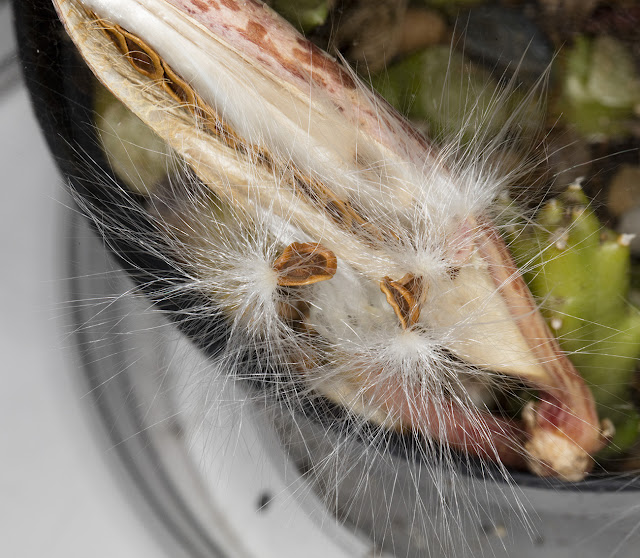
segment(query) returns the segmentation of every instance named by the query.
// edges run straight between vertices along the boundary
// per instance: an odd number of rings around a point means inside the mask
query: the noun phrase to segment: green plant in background
[[[109,164],[116,176],[120,177],[132,191],[145,195],[149,194],[150,190],[167,175],[170,151],[165,142],[161,139],[110,92],[104,87],[96,86],[95,93],[96,130]]]
[[[559,62],[561,90],[555,110],[585,137],[600,140],[628,135],[630,131],[630,121],[636,109],[640,104],[640,83],[633,56],[623,44],[608,36],[601,36],[591,39],[580,35]]]
[[[488,71],[466,60],[461,54],[454,52],[447,46],[440,45],[428,48],[413,54],[390,66],[375,80],[374,85],[385,99],[412,120],[426,124],[433,135],[454,134],[463,129],[470,138],[476,132],[476,124],[468,122],[470,110],[468,103],[471,98],[476,105],[478,114],[489,109],[497,84]],[[501,114],[495,118],[493,125],[499,131],[509,114]],[[464,81],[460,81],[460,76],[464,76]]]
[[[271,6],[294,25],[304,32],[311,30],[325,23],[334,0],[272,0]]]
[[[491,137],[503,131],[515,111],[519,112],[518,125],[533,130],[540,126],[542,116],[533,100],[525,107],[525,96],[516,90],[496,95],[500,89],[496,77],[487,70],[469,60],[446,45],[436,45],[417,52],[386,68],[374,81],[374,86],[383,97],[414,122],[426,129],[431,136],[440,138],[457,137],[461,132],[463,141],[470,141],[481,133],[485,137]]]
[[[611,420],[616,429],[611,445],[601,456],[606,457],[628,448],[637,438],[640,418],[631,401],[631,385],[640,354],[640,310],[628,301],[631,280],[629,238],[604,228],[589,206],[589,201],[578,185],[573,185],[559,197],[551,200],[542,207],[534,223],[521,227],[515,226],[510,230],[511,248],[521,267],[526,270],[525,277],[533,293],[541,302],[545,316],[563,348],[592,389],[601,418]]]

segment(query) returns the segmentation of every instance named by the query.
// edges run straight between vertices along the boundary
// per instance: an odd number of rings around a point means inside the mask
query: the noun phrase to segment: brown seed
[[[411,327],[418,321],[420,313],[420,305],[418,301],[423,295],[422,279],[416,277],[411,274],[407,274],[399,281],[395,281],[388,277],[384,277],[380,284],[381,291],[385,294],[387,301],[392,307],[404,330]],[[414,295],[413,289],[417,291]]]
[[[127,54],[127,47],[122,29],[117,25],[113,25],[106,21],[96,17],[96,24],[115,45],[122,54]]]
[[[332,199],[338,199],[326,188],[323,183],[312,177],[304,174],[302,171],[293,165],[292,170],[294,175],[295,185],[299,192],[309,198],[315,204],[323,205],[327,203]]]
[[[376,225],[366,220],[354,206],[348,201],[347,207],[352,219],[352,225],[351,227],[353,232],[358,235],[370,245],[373,245],[384,240],[384,236],[381,229]]]
[[[246,146],[238,134],[227,124],[226,124],[213,108],[206,103],[201,97],[196,94],[194,104],[190,106],[194,114],[198,120],[202,120],[205,127],[229,147],[242,153],[247,154],[248,150]]]
[[[278,259],[274,262],[273,267],[278,274],[278,286],[303,286],[331,279],[337,270],[337,260],[335,254],[318,243],[296,243],[289,245]]]
[[[419,306],[425,301],[427,292],[427,285],[425,282],[423,277],[415,275],[411,273],[407,273],[399,280],[399,284],[408,290],[412,295]]]
[[[336,197],[333,197],[324,202],[324,208],[325,210],[332,220],[346,230],[351,230],[353,218],[348,209],[347,205],[342,201]]]
[[[153,49],[140,38],[117,25],[108,22],[91,13],[97,25],[115,45],[121,53],[125,55],[136,70],[150,79],[161,80],[163,89],[175,100],[188,107],[199,123],[203,125],[231,148],[247,154],[247,149],[245,145],[233,129],[223,122],[214,110],[198,96],[188,83],[177,74],[173,70]],[[271,158],[265,150],[257,153],[258,161],[270,168],[272,164]]]
[[[96,17],[96,24],[128,59],[136,70],[151,79],[162,80],[163,89],[174,99],[180,103],[186,105],[193,114],[211,131],[231,148],[244,151],[244,147],[236,133],[220,119],[216,112],[203,101],[194,91],[189,84],[173,71],[171,67],[163,61],[153,49],[138,37],[118,26]]]
[[[349,201],[344,201],[337,197],[335,193],[320,182],[304,175],[298,169],[293,167],[294,184],[298,191],[315,204],[322,208],[333,221],[345,230],[355,233],[370,243],[383,240],[382,232],[374,225],[366,221],[353,206]]]
[[[307,321],[309,315],[310,305],[307,301],[297,300],[293,297],[287,296],[286,287],[283,290],[284,298],[277,303],[277,312],[281,319],[290,325],[294,330],[301,332],[310,332],[310,327]]]
[[[126,45],[126,55],[133,67],[138,71],[149,78],[158,80],[162,79],[164,75],[164,71],[161,60],[157,53],[141,39],[125,30],[122,30]]]
[[[164,71],[164,75],[163,88],[177,101],[191,107],[196,105],[195,94],[191,87],[164,62],[161,63]]]

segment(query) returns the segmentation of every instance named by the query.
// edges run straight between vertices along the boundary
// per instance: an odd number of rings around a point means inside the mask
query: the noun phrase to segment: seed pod
[[[204,297],[202,312],[227,318],[231,334],[225,363],[238,370],[248,349],[255,352],[261,370],[281,374],[368,420],[399,431],[412,431],[429,445],[435,441],[546,476],[579,481],[592,469],[592,456],[605,443],[591,393],[552,337],[505,245],[486,215],[506,182],[477,173],[477,164],[455,165],[348,71],[259,3],[173,0],[54,0],[63,23],[93,72],[111,91],[172,148],[197,183],[170,187],[139,212],[144,217],[168,214],[168,223],[156,226],[152,244],[145,236],[139,250],[159,253],[187,277],[189,288]],[[517,422],[472,407],[463,378],[480,372],[515,377],[539,391],[539,401]],[[200,201],[198,188],[210,189],[225,210],[223,219]],[[282,302],[296,309],[296,301],[282,300],[299,288],[300,319],[284,316]],[[288,394],[294,391],[289,383],[282,391]]]

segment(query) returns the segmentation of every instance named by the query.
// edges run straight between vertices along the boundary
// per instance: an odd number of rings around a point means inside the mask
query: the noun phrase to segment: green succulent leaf
[[[578,185],[574,185],[558,198],[551,200],[540,210],[535,223],[511,231],[511,247],[516,258],[526,270],[525,277],[533,293],[541,302],[546,319],[570,358],[592,389],[601,418],[612,420],[617,432],[604,456],[626,449],[637,439],[640,417],[631,402],[631,385],[640,354],[640,310],[628,301],[631,272],[628,239],[604,228],[589,206],[589,201]]]
[[[415,123],[427,131],[430,136],[444,139],[459,138],[466,142],[479,137],[491,137],[500,133],[508,126],[514,112],[520,113],[519,124],[522,128],[537,129],[540,124],[541,115],[532,98],[528,100],[518,91],[501,90],[497,80],[490,72],[444,45],[436,45],[417,52],[388,67],[385,71],[374,79],[374,86],[383,97]]]
[[[334,0],[274,0],[272,3],[274,9],[303,32],[307,32],[325,23]]]
[[[582,134],[590,139],[604,139],[629,135],[629,122],[634,113],[634,109],[640,102],[640,81],[632,54],[617,40],[608,36],[601,36],[594,39],[579,36],[560,62],[562,69],[562,90],[557,106],[558,112]]]

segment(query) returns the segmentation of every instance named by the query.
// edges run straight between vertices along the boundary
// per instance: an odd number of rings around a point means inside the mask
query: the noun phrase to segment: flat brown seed
[[[128,51],[124,35],[121,28],[119,26],[110,24],[106,21],[96,17],[96,24],[115,45],[122,54],[127,54],[127,50]]]
[[[346,206],[351,218],[351,229],[354,233],[359,235],[362,239],[366,241],[371,245],[384,240],[384,237],[382,232],[377,226],[372,223],[367,221],[353,205],[349,202],[347,202]]]
[[[126,45],[126,55],[133,67],[138,71],[149,78],[158,80],[162,79],[164,75],[164,71],[161,60],[156,52],[138,37],[132,34],[127,31],[123,30],[124,37]]]
[[[401,324],[404,329],[408,329],[418,321],[420,313],[420,307],[413,293],[399,282],[395,281],[388,277],[384,277],[380,283],[380,289],[385,294],[387,301],[392,307]],[[405,274],[404,280],[407,276]]]
[[[195,98],[195,94],[191,87],[166,64],[162,61],[162,65],[164,72],[163,88],[177,101],[190,106],[195,106],[196,102]]]
[[[325,185],[318,181],[301,173],[298,169],[294,168],[295,185],[297,189],[313,203],[321,207],[332,220],[343,228],[349,230],[352,228],[353,220],[353,213],[349,208],[348,203],[341,200],[329,189]]]
[[[412,273],[407,273],[399,280],[399,284],[408,290],[412,295],[417,304],[420,305],[425,301],[427,292],[427,285],[422,276],[416,276]]]
[[[337,198],[326,200],[324,208],[333,221],[345,229],[350,230],[352,226],[352,216],[348,210],[347,205]]]
[[[274,262],[273,267],[278,274],[278,286],[300,286],[307,285],[330,279],[334,276],[337,268],[337,260],[335,254],[318,243],[295,243],[290,244],[278,259]]]
[[[224,123],[215,110],[211,107],[200,97],[196,93],[195,102],[192,109],[196,118],[203,120],[204,126],[212,133],[221,140],[229,147],[242,153],[247,153],[247,149],[240,138],[231,127]]]

